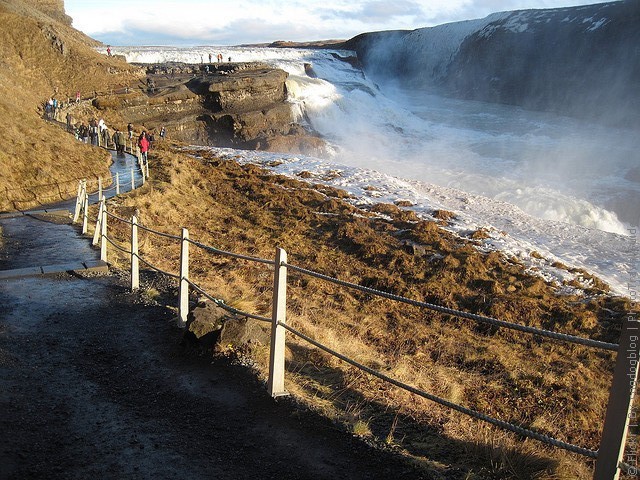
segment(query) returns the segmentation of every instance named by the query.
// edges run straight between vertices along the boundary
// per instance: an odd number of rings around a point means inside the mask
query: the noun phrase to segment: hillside
[[[437,211],[440,222],[426,221],[396,205],[353,205],[344,191],[303,181],[269,174],[256,166],[219,159],[206,150],[188,153],[182,144],[163,141],[150,153],[151,179],[143,187],[109,202],[110,211],[123,218],[137,212],[141,224],[174,235],[181,226],[188,227],[192,239],[229,251],[272,259],[275,245],[288,249],[290,263],[349,281],[407,297],[524,324],[616,343],[622,319],[632,306],[630,300],[608,296],[606,285],[582,272],[591,287],[560,294],[557,287],[530,273],[519,260],[481,251],[474,239],[483,237],[481,228],[465,240],[442,229],[451,213]],[[612,354],[527,336],[395,303],[298,276],[291,275],[288,322],[309,335],[368,366],[454,402],[591,449],[597,449],[613,364]],[[509,434],[382,383],[293,338],[288,338],[287,387],[299,404],[322,414],[371,445],[403,455],[420,465],[430,478],[453,480],[523,478],[550,479],[588,479],[592,461]],[[95,52],[95,42],[72,29],[58,2],[25,2],[0,0],[0,78],[0,140],[7,146],[0,155],[0,191],[106,172],[107,156],[100,150],[77,143],[70,135],[42,120],[41,102],[53,94],[61,98],[135,84],[140,72],[117,58],[108,58]],[[272,273],[267,267],[237,262],[193,248],[190,278],[232,306],[267,316],[271,305]],[[268,345],[253,338],[249,342],[221,344],[215,352],[247,367],[264,380]],[[175,272],[180,252],[177,243],[141,232],[141,256],[159,267]],[[149,275],[140,298],[168,303],[175,298],[174,286]],[[124,246],[130,231],[129,226],[109,221],[110,234]],[[114,251],[109,260],[115,268],[127,269],[128,260]],[[212,355],[211,347],[188,345],[185,350],[203,356]],[[116,102],[109,108],[110,122],[119,122]],[[79,115],[92,115],[88,100],[78,108]],[[82,353],[93,357],[93,349]]]
[[[72,28],[59,0],[44,2],[13,0],[0,0],[0,131],[0,141],[3,147],[0,153],[0,191],[5,191],[0,200],[0,209],[28,207],[30,203],[13,201],[33,199],[35,193],[44,196],[56,193],[58,188],[40,189],[35,192],[24,190],[27,186],[56,183],[83,177],[91,173],[106,174],[110,156],[106,153],[79,143],[60,129],[42,120],[44,102],[52,96],[65,103],[79,90],[83,98],[90,98],[94,92],[129,83],[137,79],[138,72],[123,61],[98,54],[94,49],[98,43]]]
[[[559,295],[554,287],[525,272],[525,267],[496,253],[480,253],[472,243],[442,231],[435,222],[422,221],[393,204],[357,208],[345,201],[346,193],[332,188],[301,181],[273,175],[253,165],[241,166],[233,161],[220,160],[203,149],[190,159],[179,146],[162,145],[152,157],[154,176],[146,186],[113,203],[113,213],[125,218],[136,210],[140,223],[175,235],[181,225],[188,228],[192,239],[229,251],[272,259],[275,244],[288,250],[290,263],[373,288],[450,307],[495,316],[502,319],[615,342],[623,313],[631,307],[628,302],[605,295],[596,287],[584,296]],[[289,284],[288,323],[324,344],[375,369],[454,401],[590,448],[597,448],[612,366],[611,355],[550,341],[543,341],[379,299],[293,274]],[[458,479],[467,478],[589,478],[589,461],[496,430],[377,381],[289,336],[287,389],[306,405],[367,440],[384,448],[391,447],[417,461],[436,478]],[[269,315],[272,276],[263,266],[233,260],[196,249],[192,253],[191,279],[231,306],[260,315]],[[255,367],[262,379],[266,376],[268,348],[258,336],[242,341],[225,341],[219,347],[223,353]],[[167,271],[178,271],[179,243],[144,234],[140,250],[144,258]],[[114,224],[110,227],[124,246],[129,235],[128,226]],[[114,251],[111,260],[126,269],[129,262]],[[211,354],[211,345],[201,347],[202,354]]]

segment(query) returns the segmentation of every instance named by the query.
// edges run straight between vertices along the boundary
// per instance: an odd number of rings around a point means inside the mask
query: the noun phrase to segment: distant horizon
[[[562,8],[613,2],[574,0],[437,0],[433,1],[399,0],[393,3],[383,0],[295,0],[287,2],[280,0],[243,0],[233,5],[217,0],[186,0],[179,5],[165,0],[113,0],[107,4],[93,0],[65,0],[65,11],[73,20],[73,27],[106,45],[121,46],[175,46],[184,47],[207,46],[234,47],[245,45],[268,44],[280,41],[301,43],[348,39],[365,32],[396,30],[412,30],[485,17],[493,13],[516,10]]]

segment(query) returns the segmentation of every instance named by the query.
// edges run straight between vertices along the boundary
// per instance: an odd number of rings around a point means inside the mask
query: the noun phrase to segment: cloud
[[[74,20],[74,26],[96,39],[115,45],[134,44],[160,44],[193,45],[197,44],[234,45],[246,43],[266,43],[278,40],[303,41],[330,39],[347,39],[366,31],[421,28],[456,21],[480,18],[497,11],[531,8],[545,8],[561,5],[590,3],[588,0],[398,0],[394,2],[385,0],[238,0],[231,2],[219,0],[184,0],[179,3],[166,0],[111,0],[107,3],[83,0],[65,0],[66,11]]]
[[[352,16],[363,22],[369,22],[384,23],[388,22],[396,17],[407,16],[419,17],[423,16],[423,12],[421,6],[416,2],[408,0],[399,0],[395,2],[389,2],[385,0],[377,0],[368,2],[361,7],[359,11],[354,12]]]

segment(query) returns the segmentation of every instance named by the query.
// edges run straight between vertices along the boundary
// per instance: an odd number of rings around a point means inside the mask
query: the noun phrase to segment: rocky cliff
[[[324,145],[322,141],[305,131],[301,126],[294,123],[291,107],[287,102],[286,81],[288,74],[282,70],[274,68],[262,63],[250,62],[201,65],[194,65],[175,63],[146,65],[147,78],[145,82],[124,95],[107,95],[98,97],[94,104],[101,109],[116,109],[127,121],[139,124],[150,130],[159,130],[163,125],[172,139],[194,144],[268,150],[282,150],[312,154],[321,152]]]
[[[69,26],[72,24],[72,18],[65,14],[64,0],[24,0],[24,4],[30,5],[56,20]]]
[[[356,51],[367,72],[378,79],[388,76],[398,77],[411,87],[437,89],[447,94],[464,98],[517,105],[532,109],[551,111],[626,125],[640,125],[640,0],[627,0],[579,7],[537,10],[526,10],[498,13],[482,19],[408,31],[378,32],[363,34],[348,41],[345,46]]]

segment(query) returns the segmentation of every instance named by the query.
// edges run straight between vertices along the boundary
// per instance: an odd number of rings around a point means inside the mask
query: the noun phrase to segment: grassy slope
[[[346,280],[413,298],[535,326],[616,342],[621,319],[630,304],[594,292],[587,298],[558,295],[540,279],[525,274],[523,266],[509,262],[496,253],[481,254],[471,245],[393,206],[383,205],[374,208],[392,217],[387,221],[375,212],[359,210],[341,200],[343,192],[271,175],[253,166],[243,167],[209,157],[200,162],[163,148],[152,161],[152,182],[122,200],[118,212],[125,216],[136,208],[143,224],[178,235],[180,225],[190,228],[190,237],[225,250],[272,258],[276,244],[289,250],[289,262]],[[597,450],[612,368],[611,355],[487,327],[363,295],[310,278],[293,274],[289,284],[289,322],[327,345],[374,368],[450,400],[503,419],[534,428],[571,443]],[[289,337],[288,389],[312,406],[340,420],[356,433],[392,445],[419,459],[437,475],[464,478],[590,478],[588,461],[505,433],[374,380]],[[269,316],[272,273],[263,267],[209,255],[193,248],[191,274],[197,283],[208,286],[213,294],[247,310]],[[155,263],[176,272],[180,252],[163,238],[143,236],[141,252]],[[403,238],[426,246],[427,256],[413,255],[401,247]],[[267,351],[259,346],[251,351],[264,373]],[[121,228],[123,242],[128,236],[127,228]]]
[[[41,119],[43,102],[51,96],[66,100],[68,96],[75,97],[76,90],[86,93],[130,82],[136,75],[135,70],[118,60],[99,55],[91,48],[97,43],[79,32],[22,2],[2,0],[0,6],[0,107],[0,176],[0,210],[27,207],[31,202],[12,202],[17,199],[31,199],[39,194],[43,200],[48,195],[57,192],[57,188],[24,188],[30,186],[54,183],[94,175],[106,175],[110,158],[105,152],[77,143],[59,128],[48,124]],[[64,55],[59,45],[64,45]]]
[[[122,216],[138,208],[143,223],[176,234],[179,226],[189,226],[192,238],[232,251],[271,258],[275,244],[289,250],[290,262],[348,280],[406,296],[525,323],[615,342],[621,317],[630,305],[592,292],[592,297],[559,297],[541,280],[525,275],[520,265],[509,263],[496,254],[481,255],[473,247],[390,205],[376,208],[392,217],[390,221],[342,202],[342,192],[268,175],[259,169],[211,159],[201,162],[161,148],[152,160],[152,183],[120,200]],[[328,345],[368,365],[451,400],[510,421],[527,425],[579,445],[596,448],[612,365],[610,355],[492,329],[376,299],[304,277],[292,276],[290,283],[289,322]],[[399,391],[343,365],[289,336],[288,388],[308,404],[339,420],[357,433],[403,451],[422,462],[438,478],[589,478],[588,461],[496,430]],[[120,61],[95,54],[90,39],[21,2],[0,0],[0,190],[80,177],[106,169],[104,153],[72,141],[68,135],[40,120],[39,105],[58,89],[59,97],[117,86],[133,81],[137,74]],[[271,272],[267,269],[207,255],[194,248],[192,276],[216,295],[246,310],[269,314]],[[142,235],[142,253],[153,262],[174,270],[180,253],[160,240]],[[404,239],[426,245],[426,256],[408,254],[399,243]],[[250,351],[264,375],[266,348],[258,346]],[[66,56],[52,42],[52,36],[64,42]]]

